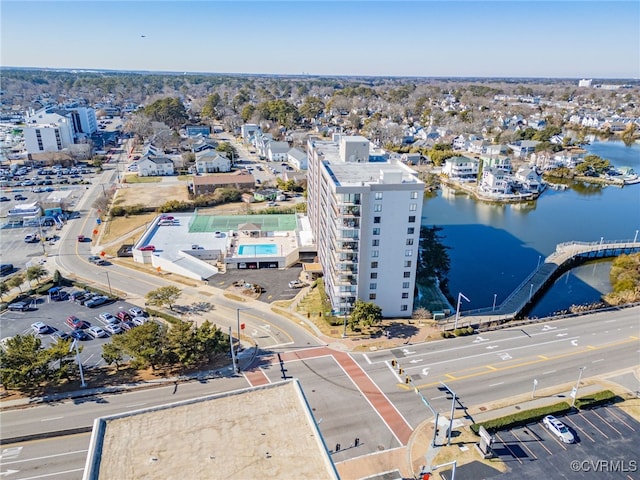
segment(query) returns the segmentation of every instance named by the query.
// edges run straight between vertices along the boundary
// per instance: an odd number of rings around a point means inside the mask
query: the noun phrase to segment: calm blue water
[[[565,191],[546,190],[537,201],[529,204],[505,205],[493,205],[482,203],[447,189],[438,192],[437,197],[425,199],[422,220],[422,225],[436,225],[443,228],[444,244],[450,247],[451,267],[449,278],[449,289],[454,298],[460,291],[472,301],[463,305],[465,310],[492,306],[495,293],[498,304],[516,288],[559,243],[573,241],[598,242],[603,236],[605,240],[633,239],[636,230],[640,229],[640,184],[620,188],[579,184]],[[544,316],[573,305],[598,301],[601,294],[610,290],[608,279],[609,261],[595,267],[587,265],[574,270],[557,282],[532,310],[531,315]],[[636,172],[640,171],[640,145],[626,147],[620,142],[599,142],[587,147],[588,151],[610,160],[616,166],[632,167]]]
[[[240,245],[238,248],[238,255],[254,256],[259,255],[273,255],[278,253],[277,245],[273,244],[259,244],[255,245]]]

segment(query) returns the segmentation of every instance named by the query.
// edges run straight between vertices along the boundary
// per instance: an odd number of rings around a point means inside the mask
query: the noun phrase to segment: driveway
[[[262,287],[263,291],[258,300],[266,303],[270,303],[279,300],[290,300],[296,296],[300,289],[292,289],[287,286],[290,281],[298,279],[302,269],[299,264],[283,270],[279,269],[233,269],[229,270],[225,273],[219,273],[210,278],[208,283],[212,286],[222,289],[226,289],[234,284],[234,282],[239,282],[256,284]]]

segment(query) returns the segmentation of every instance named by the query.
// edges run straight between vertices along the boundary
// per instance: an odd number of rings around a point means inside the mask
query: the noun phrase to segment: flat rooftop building
[[[144,479],[175,478],[192,480],[219,478],[240,480],[266,478],[339,479],[338,475],[309,406],[297,380],[290,380],[263,386],[234,391],[96,419],[94,425],[83,480],[110,479]]]
[[[357,300],[370,301],[382,308],[383,315],[389,317],[408,317],[412,314],[424,186],[415,171],[398,161],[389,160],[364,137],[335,135],[331,142],[312,138],[308,141],[308,215],[324,274],[326,292],[329,297],[335,314],[348,314]]]

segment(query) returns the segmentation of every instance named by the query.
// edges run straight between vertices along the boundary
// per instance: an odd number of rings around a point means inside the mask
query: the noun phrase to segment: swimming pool
[[[276,255],[278,252],[278,246],[275,244],[258,244],[254,245],[238,245],[238,256],[248,256],[271,255]]]

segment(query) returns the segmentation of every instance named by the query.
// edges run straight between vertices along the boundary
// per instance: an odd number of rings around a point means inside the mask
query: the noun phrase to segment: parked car
[[[123,321],[119,325],[123,331],[127,331],[130,330],[135,327],[138,326],[131,321]]]
[[[152,252],[156,250],[155,246],[153,245],[145,245],[147,246],[140,247],[139,250],[142,251],[152,251]]]
[[[70,332],[70,334],[71,338],[82,341],[90,340],[92,338],[82,330],[81,329],[77,329]]]
[[[44,322],[39,321],[32,324],[31,323],[31,327],[36,334],[45,334],[49,332],[49,326],[44,323]]]
[[[557,437],[564,443],[574,443],[575,441],[574,435],[572,433],[562,422],[552,415],[546,415],[543,420],[543,425],[553,434]]]
[[[83,235],[78,235],[77,237],[77,241],[81,243],[86,241],[87,238]]]
[[[86,302],[85,305],[89,308],[94,308],[101,305],[105,304],[109,299],[108,297],[104,296],[97,296]]]
[[[3,197],[0,197],[0,202],[4,202],[9,201],[11,200],[7,197],[5,196],[1,196]]]
[[[105,330],[111,334],[118,334],[122,333],[122,331],[121,327],[117,324],[109,324],[105,325],[104,330]]]
[[[74,329],[86,329],[90,327],[90,326],[89,322],[82,320],[79,319],[75,316],[69,316],[66,320],[66,324]]]
[[[137,307],[132,307],[129,309],[129,313],[130,313],[132,317],[141,316],[139,317],[144,317],[145,313],[141,308]]]
[[[140,326],[147,322],[147,320],[145,317],[139,316],[134,316],[131,321],[135,326]]]
[[[51,335],[54,340],[57,341],[62,340],[66,340],[70,338],[70,334],[66,332],[59,330],[54,330]]]
[[[121,321],[126,321],[131,320],[131,316],[128,312],[121,310],[116,313],[116,317]]]
[[[293,280],[295,281],[290,281],[288,284],[289,288],[296,289],[304,287],[306,284],[298,280]]]
[[[36,234],[29,234],[25,236],[24,241],[26,243],[37,243],[40,239],[38,235]]]
[[[107,337],[108,335],[101,327],[97,326],[92,326],[85,331],[94,338],[98,338]]]
[[[27,302],[21,301],[19,302],[15,302],[11,304],[9,304],[7,308],[12,311],[27,311],[32,309],[31,302]]]
[[[112,323],[119,323],[119,320],[112,314],[108,312],[104,312],[99,314],[99,318],[105,323],[107,324]]]

